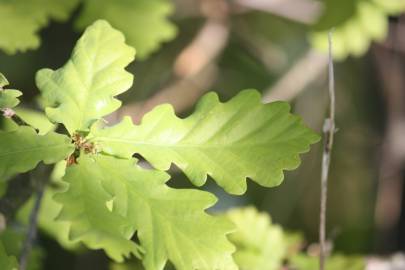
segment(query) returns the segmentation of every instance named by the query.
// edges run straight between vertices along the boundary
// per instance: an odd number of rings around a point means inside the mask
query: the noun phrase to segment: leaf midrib
[[[69,146],[66,144],[59,144],[55,145],[48,145],[40,147],[35,147],[27,148],[23,150],[12,151],[6,152],[4,154],[4,152],[0,154],[0,158],[9,155],[17,154],[21,153],[32,152],[43,149],[44,148],[52,148],[65,147]]]
[[[270,142],[252,143],[248,144],[239,142],[237,141],[226,144],[224,143],[205,143],[197,144],[177,142],[164,144],[165,143],[155,143],[136,140],[115,138],[109,137],[96,137],[90,140],[96,142],[113,142],[126,144],[137,145],[153,146],[158,147],[184,148],[229,148],[231,147],[236,148],[240,148],[258,146],[271,146],[272,144],[276,144],[280,143],[280,140],[275,140]]]

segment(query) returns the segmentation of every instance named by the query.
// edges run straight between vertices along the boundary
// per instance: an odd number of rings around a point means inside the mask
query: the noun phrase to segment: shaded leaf
[[[51,131],[54,131],[56,127],[55,125],[51,123],[44,113],[30,109],[20,107],[16,109],[15,110],[16,114],[23,120],[28,124],[38,130],[39,135],[43,135]]]
[[[23,93],[17,90],[12,90],[8,89],[6,90],[0,90],[0,109],[9,108],[13,108],[19,104],[20,102],[18,98]]]
[[[405,2],[394,0],[357,0],[331,1],[327,0],[325,12],[318,22],[314,27],[315,30],[310,35],[311,42],[314,47],[324,52],[328,52],[328,31],[334,28],[333,35],[333,51],[335,59],[342,60],[351,55],[356,56],[361,56],[366,53],[373,41],[380,41],[384,40],[388,32],[388,22],[389,16],[405,11]]]
[[[16,258],[13,256],[8,256],[4,247],[1,241],[0,242],[0,269],[5,270],[18,270],[18,264]]]
[[[23,246],[27,234],[27,230],[24,226],[24,228],[8,228],[0,233],[0,244],[3,243],[6,253],[17,258],[20,256]],[[41,248],[37,246],[33,246],[29,255],[27,259],[27,270],[41,270],[43,265],[42,260],[43,262],[44,252]],[[2,270],[4,268],[0,268]],[[1,260],[0,263],[1,266]]]
[[[325,268],[325,270],[364,270],[366,267],[364,258],[359,256],[332,255],[331,257],[327,258]],[[300,254],[300,255],[293,256],[290,260],[290,264],[292,268],[302,270],[311,270],[319,268],[319,257],[311,257],[307,255]]]
[[[5,76],[1,73],[0,74],[0,109],[9,108],[13,108],[19,104],[20,102],[18,98],[18,97],[22,95],[22,92],[17,90],[9,89],[3,89],[3,87],[7,86],[9,83]]]
[[[38,226],[40,230],[57,241],[63,248],[70,250],[75,250],[81,246],[79,244],[70,240],[68,235],[69,229],[69,223],[55,220],[60,212],[62,205],[56,202],[53,197],[59,190],[56,189],[50,186],[48,186],[44,192],[43,197],[41,201],[41,206],[38,215]],[[32,197],[19,211],[17,216],[20,222],[26,225],[28,225],[30,213],[34,204],[34,197]]]
[[[56,1],[52,0],[9,0],[0,2],[0,17],[2,21],[0,31],[0,48],[9,54],[13,54],[19,51],[25,51],[29,49],[36,49],[40,44],[40,38],[38,34],[39,30],[48,24],[50,19],[61,21],[66,20],[71,12],[78,2],[77,0],[60,0]]]
[[[124,33],[130,45],[136,48],[140,58],[144,58],[156,50],[162,42],[170,40],[175,37],[176,29],[174,25],[170,23],[167,17],[173,11],[173,6],[171,2],[167,0],[116,0],[112,1],[108,0],[85,0],[83,10],[77,22],[78,28],[83,28],[98,19],[104,19],[110,22],[116,28]]]

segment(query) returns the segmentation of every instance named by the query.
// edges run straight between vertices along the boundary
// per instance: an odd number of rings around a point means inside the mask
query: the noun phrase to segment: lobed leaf
[[[73,146],[67,136],[51,132],[44,135],[38,135],[33,128],[26,126],[20,126],[8,131],[0,131],[0,180],[5,179],[15,174],[26,172],[36,167],[36,166],[41,160],[46,164],[52,164],[64,159],[73,151]]]
[[[11,108],[13,108],[19,104],[20,102],[18,98],[18,96],[19,98],[22,94],[23,93],[17,90],[5,89],[7,90],[0,90],[0,109]]]
[[[309,36],[312,44],[315,48],[324,52],[328,52],[328,33],[333,27],[333,48],[334,58],[338,60],[343,60],[350,55],[357,56],[361,56],[365,54],[373,41],[380,41],[384,40],[388,32],[388,24],[389,16],[399,14],[405,10],[405,1],[391,0],[346,0],[338,1],[326,0],[325,11]]]
[[[20,107],[15,109],[16,114],[24,121],[31,126],[38,130],[39,135],[43,135],[47,133],[56,129],[56,125],[52,124],[49,120],[45,114],[45,113],[30,109]]]
[[[77,25],[80,28],[84,28],[97,19],[104,19],[108,21],[115,27],[124,33],[130,45],[136,48],[138,53],[139,57],[144,58],[156,50],[162,42],[170,40],[176,35],[176,28],[167,18],[173,9],[173,4],[167,0],[116,0],[112,1],[108,0],[85,0],[83,10],[78,18]]]
[[[9,83],[6,77],[1,73],[0,74],[0,88],[4,88],[2,87],[9,85]]]
[[[227,191],[236,194],[240,194],[246,191],[246,177],[250,178],[263,186],[270,187],[280,184],[283,179],[283,170],[295,169],[300,163],[299,154],[309,150],[309,145],[318,141],[319,137],[302,123],[300,118],[289,113],[290,107],[286,102],[276,102],[268,104],[262,104],[260,94],[253,90],[245,90],[226,103],[219,102],[218,97],[215,93],[210,93],[204,96],[197,106],[196,110],[192,115],[185,119],[178,118],[170,105],[162,105],[157,107],[143,118],[141,125],[137,126],[133,125],[130,119],[126,118],[119,124],[113,127],[104,129],[92,128],[89,139],[99,145],[102,152],[120,157],[129,158],[135,153],[139,153],[155,167],[160,170],[167,170],[172,162],[182,169],[194,184],[200,186],[204,184],[208,174]]]
[[[366,262],[364,257],[358,256],[347,256],[339,254],[336,254],[329,257],[326,261],[325,270],[343,270],[341,269],[350,270],[362,270],[366,269]],[[290,264],[293,269],[308,270],[317,269],[319,266],[319,258],[315,256],[311,257],[307,255],[299,254],[290,258]]]
[[[16,258],[13,256],[8,256],[6,253],[6,251],[1,241],[0,242],[0,269],[5,270],[18,270],[18,264]]]
[[[55,220],[60,212],[62,205],[56,202],[53,198],[60,190],[53,187],[55,185],[60,184],[53,182],[52,185],[48,185],[45,190],[41,202],[41,206],[38,215],[38,221],[37,219],[38,226],[41,231],[55,240],[65,249],[70,250],[76,250],[80,247],[79,243],[74,242],[69,240],[68,231],[69,233],[69,223]],[[32,196],[30,200],[21,208],[19,210],[17,214],[17,218],[21,223],[25,225],[29,225],[29,220],[30,214],[34,205],[35,196]]]
[[[16,106],[20,103],[18,97],[22,95],[22,92],[18,91],[19,90],[7,89],[3,89],[3,87],[7,86],[9,83],[5,76],[1,73],[0,74],[0,109],[10,108],[14,108]]]
[[[10,255],[11,258],[15,258],[20,257],[26,237],[27,233],[27,227],[19,227],[13,228],[10,225],[7,229],[3,230],[0,234],[0,245],[3,244],[4,249],[6,253]],[[43,269],[44,250],[39,247],[35,245],[31,247],[31,251],[27,258],[27,263],[26,270],[39,270]],[[12,268],[8,270],[17,270],[20,268]],[[11,264],[16,267],[15,263]],[[1,267],[1,257],[0,259],[0,265]],[[0,267],[0,269],[2,270],[4,269]],[[12,263],[14,260],[12,259]]]
[[[118,261],[122,260],[122,255],[129,255],[123,247],[126,241],[131,238],[132,234],[136,231],[144,253],[143,264],[147,270],[160,270],[164,268],[167,260],[171,261],[178,270],[202,269],[207,270],[226,269],[237,269],[232,259],[233,246],[226,240],[226,235],[232,228],[231,224],[222,217],[214,217],[205,213],[204,209],[213,205],[216,200],[214,196],[206,192],[195,190],[177,190],[168,187],[165,183],[168,179],[168,175],[163,172],[142,169],[134,164],[134,160],[127,160],[101,155],[94,156],[82,155],[79,160],[79,164],[69,167],[64,180],[69,183],[69,189],[57,197],[57,201],[63,204],[61,219],[66,220],[71,220],[71,234],[73,239],[79,239],[92,248],[104,248],[108,254]],[[117,245],[106,240],[112,236],[117,237]]]
[[[39,30],[48,24],[50,19],[54,19],[58,21],[62,21],[66,20],[71,12],[78,2],[78,0],[60,0],[56,1],[52,0],[9,0],[7,1],[0,1],[0,18],[2,19],[0,31],[0,48],[9,54],[14,54],[19,51],[25,51],[29,49],[34,49],[38,47],[40,43],[40,38],[38,34]]]
[[[280,226],[272,224],[270,218],[267,214],[259,213],[254,207],[247,207],[249,208],[235,209],[227,212],[226,215],[237,227],[236,231],[229,235],[231,242],[236,246],[237,250],[234,256],[236,262],[241,270],[273,270],[282,269],[283,261],[287,254],[289,244],[285,233]]]
[[[81,38],[77,42],[70,59],[63,67],[55,71],[48,69],[43,69],[38,72],[36,78],[36,83],[47,103],[54,105],[46,108],[46,114],[52,121],[63,124],[70,133],[86,130],[93,122],[114,111],[121,106],[121,102],[113,97],[130,88],[134,77],[124,69],[134,58],[135,53],[134,49],[126,45],[124,36],[118,31],[114,29],[105,21],[100,20],[88,27]]]
[[[319,265],[319,256],[311,256],[309,251],[302,250],[304,242],[299,235],[289,233],[283,230],[280,226],[272,224],[269,214],[263,213],[259,213],[254,207],[246,207],[248,208],[232,209],[225,214],[237,227],[236,231],[229,235],[229,239],[235,245],[237,250],[234,255],[235,260],[241,270],[278,270],[283,268],[290,269],[309,270],[318,269]],[[326,260],[326,270],[361,270],[365,269],[365,258],[358,256],[347,256],[340,254],[333,254]]]

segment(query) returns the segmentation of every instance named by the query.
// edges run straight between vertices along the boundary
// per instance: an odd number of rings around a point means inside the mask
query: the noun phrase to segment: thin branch
[[[312,24],[317,20],[321,13],[323,6],[319,2],[311,0],[299,0],[301,1],[293,0],[234,0],[233,2],[241,7],[249,9],[258,10],[276,15],[299,23],[308,24]]]
[[[34,188],[30,182],[29,178],[27,173],[18,175],[13,179],[9,183],[7,187],[6,193],[4,194],[0,200],[0,212],[5,218],[7,223],[12,220],[18,210],[31,196],[34,192]]]
[[[325,135],[325,139],[322,162],[321,185],[320,213],[319,237],[320,241],[320,270],[325,270],[326,252],[327,254],[326,245],[326,215],[327,197],[328,179],[331,156],[333,144],[335,129],[335,96],[334,71],[332,53],[332,32],[329,32],[328,36],[329,46],[329,92],[330,104],[329,117],[325,120],[323,130]]]
[[[33,207],[30,214],[27,235],[22,248],[20,255],[19,262],[20,266],[19,270],[27,270],[28,261],[32,248],[34,242],[35,242],[37,234],[37,222],[42,200],[44,193],[45,188],[49,178],[50,168],[42,165],[40,165],[31,175],[30,179],[33,183],[36,188],[36,195]]]
[[[25,270],[27,267],[28,259],[32,249],[32,246],[36,238],[37,232],[37,221],[41,203],[43,196],[44,190],[42,189],[37,191],[35,202],[31,213],[30,214],[29,221],[29,225],[27,234],[20,257],[20,270]]]
[[[0,110],[5,118],[12,119],[17,125],[24,126],[29,126],[35,129],[36,132],[38,132],[40,131],[36,128],[32,126],[24,120],[19,116],[17,114],[13,109],[9,108],[5,108]]]

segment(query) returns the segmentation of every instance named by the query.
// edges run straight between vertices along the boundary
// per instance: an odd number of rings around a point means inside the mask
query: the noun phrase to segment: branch
[[[19,116],[16,113],[13,109],[9,108],[5,108],[0,110],[2,111],[4,117],[10,119],[12,119],[16,124],[26,126],[32,126],[25,121]],[[33,127],[33,128],[38,132],[38,129],[37,129]]]
[[[311,49],[295,64],[286,73],[282,78],[277,81],[275,85],[264,91],[263,100],[266,103],[271,102],[277,100],[284,100],[288,101],[292,100],[304,91],[310,83],[314,81],[322,75],[328,63],[328,57]]]
[[[328,36],[329,44],[329,61],[328,65],[329,83],[329,92],[330,104],[329,117],[325,120],[323,130],[325,135],[325,139],[322,162],[321,185],[320,213],[319,237],[320,241],[320,270],[324,270],[327,252],[325,232],[326,230],[326,215],[327,197],[328,179],[331,156],[333,144],[335,129],[335,96],[334,75],[334,71],[332,53],[332,32],[329,32]]]
[[[405,25],[400,23],[392,23],[390,27],[390,34],[384,46],[375,45],[372,49],[376,63],[377,70],[381,78],[382,85],[381,86],[385,100],[387,113],[387,124],[382,145],[379,172],[378,186],[375,210],[375,219],[376,229],[375,246],[377,250],[395,249],[398,243],[399,227],[399,223],[401,216],[401,203],[403,199],[405,151],[404,135],[405,129],[405,94],[404,89],[405,85],[404,70],[405,65],[399,54],[398,46],[401,46],[396,41],[402,38],[405,29]]]

